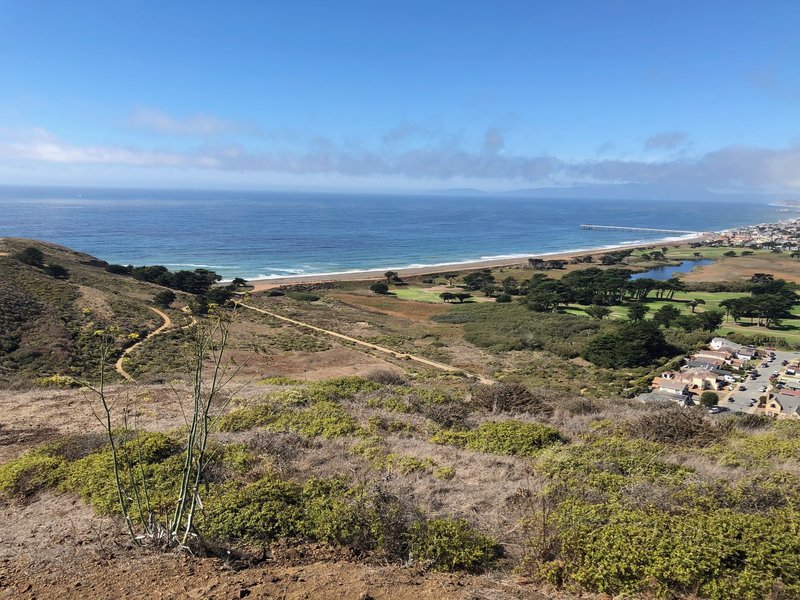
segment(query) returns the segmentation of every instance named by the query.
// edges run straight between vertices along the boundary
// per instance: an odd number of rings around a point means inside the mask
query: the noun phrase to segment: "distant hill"
[[[104,269],[108,264],[94,257],[53,244],[25,239],[1,238],[0,243],[0,383],[24,382],[34,377],[44,377],[56,374],[84,376],[96,369],[92,357],[94,331],[111,323],[120,327],[124,332],[144,334],[162,324],[157,315],[147,308],[155,292],[164,288],[127,277],[109,273]],[[18,258],[20,253],[33,247],[43,254],[42,266],[27,264]],[[58,265],[66,269],[66,278],[56,276],[61,273],[50,265]]]

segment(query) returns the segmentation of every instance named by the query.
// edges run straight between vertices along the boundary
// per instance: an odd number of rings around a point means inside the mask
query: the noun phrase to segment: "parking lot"
[[[789,361],[797,357],[796,353],[776,350],[774,361],[763,357],[755,362],[758,373],[757,379],[752,379],[748,376],[744,381],[734,384],[733,390],[727,397],[721,396],[719,406],[728,410],[724,411],[752,413],[756,412],[759,397],[764,395],[771,390],[770,378],[775,370],[781,372],[786,368],[782,364],[783,360]],[[766,386],[768,392],[760,391],[761,386]],[[751,399],[757,400],[755,404],[750,406]],[[768,366],[762,367],[763,362],[769,362]],[[744,387],[744,390],[739,390],[740,386]]]

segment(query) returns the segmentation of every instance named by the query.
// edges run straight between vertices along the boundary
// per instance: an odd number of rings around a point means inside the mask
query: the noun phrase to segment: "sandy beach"
[[[512,267],[520,267],[527,264],[528,258],[557,259],[568,259],[589,254],[598,255],[622,249],[631,249],[665,245],[684,245],[706,239],[708,234],[679,239],[655,240],[646,243],[624,244],[615,246],[554,253],[534,254],[523,257],[445,264],[422,267],[392,268],[401,277],[410,277],[444,273],[450,271],[462,272],[487,268]],[[387,269],[381,269],[332,274],[325,274],[249,280],[254,292],[262,291],[285,285],[305,283],[319,283],[343,281],[359,281],[382,280]]]

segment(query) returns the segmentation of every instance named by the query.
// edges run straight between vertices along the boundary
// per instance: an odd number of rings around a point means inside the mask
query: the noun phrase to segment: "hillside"
[[[511,302],[436,303],[371,292],[368,282],[285,287],[188,317],[175,307],[167,310],[173,325],[160,335],[146,335],[162,324],[150,308],[158,286],[107,272],[103,262],[56,246],[21,240],[2,240],[3,297],[10,315],[7,384],[0,385],[0,596],[74,597],[93,596],[388,598],[582,598],[635,597],[791,600],[800,597],[799,495],[800,421],[729,411],[716,415],[701,407],[646,404],[624,397],[665,367],[680,363],[682,349],[706,344],[713,332],[681,333],[663,325],[671,343],[646,361],[601,367],[581,358],[595,338],[642,328],[624,317],[602,320],[574,314],[532,311],[521,294]],[[102,425],[103,404],[95,392],[44,377],[57,373],[80,375],[97,384],[91,357],[97,345],[96,328],[120,325],[119,339],[140,331],[140,343],[123,363],[134,380],[112,379],[105,389],[114,447]],[[203,502],[182,541],[164,538],[180,496]],[[392,289],[437,293],[453,283],[414,281]],[[23,263],[14,256],[32,245],[44,253],[42,267]],[[202,446],[190,433],[207,433],[203,467],[182,468]],[[185,472],[199,476],[196,494],[179,494]],[[204,338],[202,373],[192,368],[192,347]],[[496,272],[498,281],[529,276],[522,268]],[[127,536],[121,510],[127,513],[141,549]],[[68,280],[48,274],[49,263],[68,270]],[[120,495],[113,471],[114,452],[120,466]],[[194,304],[187,294],[174,305]]]
[[[95,330],[113,323],[127,333],[136,333],[142,338],[161,324],[161,319],[148,308],[154,295],[162,287],[109,273],[105,269],[106,263],[88,255],[49,243],[22,239],[6,238],[0,240],[0,352],[0,380],[6,383],[21,382],[57,374],[86,377],[96,368],[91,359],[91,338]],[[45,266],[56,263],[68,271],[68,278],[55,278],[41,268],[22,262],[16,256],[26,248],[36,248],[43,253]]]

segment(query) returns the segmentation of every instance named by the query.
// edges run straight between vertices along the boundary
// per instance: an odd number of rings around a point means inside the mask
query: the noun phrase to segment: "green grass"
[[[650,250],[640,249],[635,250],[632,256],[640,258],[642,254],[652,252],[656,250],[660,251],[662,247],[667,247],[668,251],[665,255],[667,261],[673,260],[708,259],[718,259],[724,257],[724,253],[734,250],[738,256],[746,249],[725,247],[706,247],[692,248],[687,245],[679,248],[675,248],[669,244],[654,244],[654,248]],[[754,256],[772,254],[770,250],[751,250]],[[698,257],[693,254],[698,251],[702,256]]]
[[[737,292],[682,292],[675,294],[673,301],[666,301],[652,298],[645,302],[650,309],[648,319],[662,306],[670,304],[680,309],[683,314],[691,314],[691,308],[688,303],[694,299],[703,299],[706,304],[696,307],[696,313],[712,310],[719,310],[724,313],[725,309],[720,306],[720,302],[734,298],[744,297],[748,294]],[[800,344],[800,306],[792,313],[795,319],[785,319],[780,329],[770,329],[749,324],[746,320],[738,324],[734,323],[732,319],[723,323],[715,333],[722,335],[731,332],[752,335],[766,336],[783,339],[793,344]],[[609,307],[612,311],[608,318],[614,320],[624,320],[628,318],[627,313],[630,303]],[[583,306],[575,305],[570,305],[563,310],[567,313],[582,316],[587,316]]]
[[[408,286],[408,287],[395,288],[392,292],[396,297],[405,300],[409,300],[433,303],[443,303],[438,294],[443,293],[439,290],[432,290],[428,288],[424,288]],[[451,293],[457,293],[466,292],[462,288],[454,287]],[[475,299],[468,299],[464,303],[475,302]],[[468,292],[474,296],[482,292]]]

